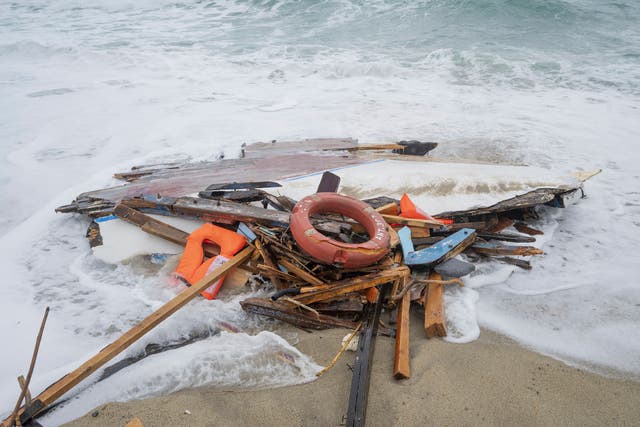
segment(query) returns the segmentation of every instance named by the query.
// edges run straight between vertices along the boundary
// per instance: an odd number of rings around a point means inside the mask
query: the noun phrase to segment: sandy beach
[[[411,327],[411,379],[399,381],[392,378],[394,341],[387,337],[378,337],[372,373],[366,425],[375,426],[452,425],[516,425],[520,426],[579,425],[636,425],[640,419],[640,382],[595,374],[530,351],[507,338],[484,329],[479,340],[469,344],[451,344],[438,339],[426,340],[421,320],[414,310]],[[348,402],[354,352],[346,352],[332,369],[313,382],[279,389],[251,391],[224,391],[208,388],[186,389],[170,395],[135,401],[102,405],[66,426],[123,426],[136,416],[147,426],[282,426],[338,426],[343,424]],[[323,365],[327,364],[339,349],[341,339],[348,331],[336,329],[310,333],[300,331],[297,347]]]

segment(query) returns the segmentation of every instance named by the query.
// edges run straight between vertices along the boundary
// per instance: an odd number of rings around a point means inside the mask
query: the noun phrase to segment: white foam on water
[[[150,356],[100,382],[87,387],[43,418],[44,423],[56,425],[93,408],[107,401],[124,401],[171,393],[188,387],[213,386],[229,390],[235,390],[243,388],[271,388],[312,381],[316,378],[315,374],[323,368],[301,353],[277,334],[265,331],[254,335],[225,333],[176,349]]]
[[[133,165],[177,160],[208,160],[238,156],[242,142],[319,137],[356,137],[364,144],[415,138],[440,142],[437,156],[531,165],[542,169],[540,179],[566,175],[577,168],[605,170],[586,184],[587,197],[544,223],[546,241],[538,240],[546,255],[532,258],[533,270],[527,273],[508,265],[481,266],[462,289],[447,289],[445,297],[451,339],[467,341],[477,336],[479,326],[496,329],[535,349],[572,363],[622,371],[631,376],[640,374],[637,326],[640,322],[640,285],[637,280],[635,254],[640,235],[639,152],[636,147],[640,120],[637,77],[638,7],[630,2],[623,8],[586,2],[549,2],[534,8],[523,2],[374,2],[366,7],[355,1],[292,2],[101,2],[34,0],[0,4],[0,205],[7,207],[0,218],[0,270],[3,274],[0,303],[0,338],[13,344],[0,366],[0,402],[14,401],[17,391],[15,376],[25,373],[44,306],[52,306],[31,389],[34,394],[76,366],[173,296],[177,290],[163,281],[165,272],[143,271],[134,265],[110,265],[94,258],[83,235],[89,222],[78,216],[53,214],[53,209],[85,191],[119,183],[110,176]],[[134,354],[150,342],[166,343],[229,321],[256,335],[264,323],[242,313],[236,300],[192,302],[122,356]],[[132,366],[127,373],[131,383],[119,377],[96,385],[83,405],[82,391],[50,425],[78,416],[101,395],[111,398],[120,387],[135,397],[134,382],[143,383],[150,371]],[[170,356],[175,350],[156,356],[172,366],[169,377],[153,379],[156,392],[194,384],[188,364]],[[455,202],[469,205],[502,196],[495,186]],[[212,342],[238,339],[221,335],[196,345],[192,362]],[[245,338],[248,354],[269,343],[272,339]],[[218,378],[218,364],[199,365],[205,378]],[[433,204],[450,202],[429,197],[418,203],[431,213]],[[474,179],[463,170],[451,171],[458,182]],[[393,180],[383,169],[371,182]],[[304,381],[306,376],[287,371],[290,382]],[[268,384],[260,364],[249,365]],[[151,358],[139,366],[153,366]]]

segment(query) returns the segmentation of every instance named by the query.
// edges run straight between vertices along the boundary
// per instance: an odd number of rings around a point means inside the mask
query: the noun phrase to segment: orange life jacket
[[[216,226],[210,223],[206,223],[189,235],[186,246],[179,264],[175,273],[184,279],[190,284],[194,284],[203,278],[207,274],[227,261],[231,258],[246,245],[246,240],[241,234]],[[220,254],[217,256],[204,261],[204,255],[203,244],[206,240],[220,246]],[[210,300],[214,299],[221,287],[224,280],[224,276],[200,294],[204,297]]]

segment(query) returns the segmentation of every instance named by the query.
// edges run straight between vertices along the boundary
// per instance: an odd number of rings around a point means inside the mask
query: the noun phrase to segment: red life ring
[[[353,197],[331,192],[313,194],[302,199],[294,207],[290,220],[290,227],[295,240],[302,250],[315,259],[326,264],[338,264],[346,268],[357,268],[371,265],[383,257],[389,250],[390,238],[385,220],[369,205]],[[310,220],[310,216],[322,212],[329,212],[342,214],[351,218],[364,226],[370,238],[367,242],[355,244],[336,241],[322,234],[313,227]]]

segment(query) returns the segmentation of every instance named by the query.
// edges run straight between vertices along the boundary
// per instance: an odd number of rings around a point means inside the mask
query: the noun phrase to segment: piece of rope
[[[334,366],[339,358],[344,352],[360,329],[362,325],[362,322],[360,322],[344,343],[339,351],[327,366],[317,373],[316,374],[317,378],[323,374]]]

